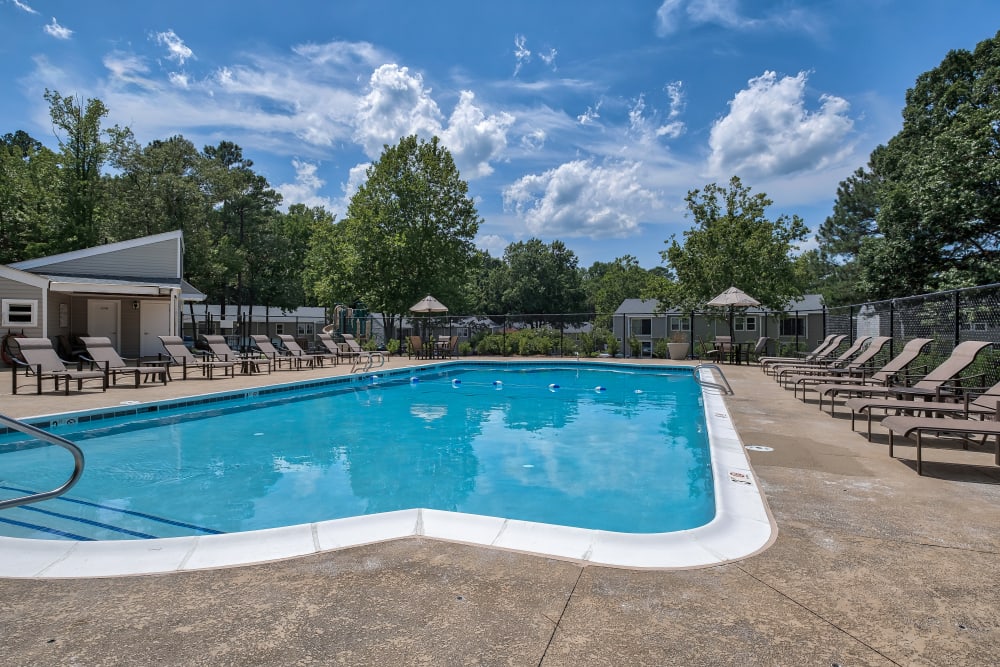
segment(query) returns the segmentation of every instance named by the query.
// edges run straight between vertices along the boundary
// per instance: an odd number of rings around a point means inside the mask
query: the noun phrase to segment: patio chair
[[[807,362],[802,362],[790,364],[771,364],[770,373],[778,382],[782,382],[786,374],[794,374],[804,369],[817,368],[823,369],[843,367],[869,343],[871,336],[859,336],[846,350],[836,357],[826,357]]]
[[[303,350],[292,335],[284,334],[279,334],[278,337],[281,341],[284,348],[290,355],[299,359],[300,364],[304,362],[308,367],[322,367],[324,359],[333,359],[334,365],[336,365],[337,359],[337,355],[328,353],[310,353]]]
[[[837,394],[846,393],[851,395],[872,397],[877,396],[889,397],[893,396],[897,397],[908,396],[914,398],[927,398],[939,396],[943,386],[950,384],[958,384],[971,378],[959,377],[961,373],[972,363],[977,355],[984,349],[992,346],[992,342],[980,341],[964,341],[954,348],[950,356],[911,387],[892,385],[875,386],[867,385],[835,385]],[[833,410],[831,399],[831,415]]]
[[[821,357],[839,347],[842,338],[833,345],[838,336],[837,334],[830,334],[815,348],[811,351],[794,356],[769,356],[761,357],[758,361],[763,370],[767,371],[767,366],[776,363],[799,363]]]
[[[797,395],[798,388],[801,384],[803,391],[803,397],[808,386],[833,382],[843,377],[859,377],[867,370],[874,359],[892,341],[892,337],[874,337],[863,351],[842,367],[828,367],[820,366],[800,368],[794,372],[784,376],[783,385],[786,389],[790,383],[793,387],[793,396]]]
[[[839,377],[813,387],[819,396],[818,406],[822,411],[822,404],[825,396],[831,396],[831,416],[833,412],[833,400],[841,390],[848,392],[850,388],[861,386],[887,386],[893,382],[899,373],[909,369],[910,364],[919,357],[927,346],[933,341],[928,338],[915,338],[908,342],[900,353],[880,368],[869,376],[864,375],[860,376],[852,375]]]
[[[351,359],[352,363],[355,367],[364,362],[368,367],[381,367],[385,362],[385,356],[379,351],[368,351],[363,349],[357,342],[351,334],[342,334],[344,342],[340,344],[342,356]]]
[[[889,432],[889,455],[894,458],[894,434],[899,433],[905,437],[916,434],[917,473],[922,476],[922,450],[924,433],[955,434],[963,436],[963,448],[968,450],[968,436],[982,436],[984,445],[991,435],[996,439],[994,459],[996,465],[1000,466],[1000,402],[998,402],[991,420],[956,419],[944,417],[916,417],[899,415],[887,417],[880,422]]]
[[[714,340],[707,345],[711,346],[710,350],[703,341],[704,356],[712,360],[718,362],[723,360],[730,354],[732,347],[732,336],[716,336]]]
[[[289,369],[301,370],[301,359],[292,355],[286,350],[280,350],[273,345],[269,337],[265,335],[251,335],[250,339],[257,351],[265,357],[271,360],[273,367],[280,370],[284,364]]]
[[[85,348],[84,352],[80,353],[81,360],[91,363],[91,368],[98,367],[103,368],[112,385],[117,384],[118,375],[129,375],[133,377],[135,389],[140,386],[140,375],[146,380],[156,379],[166,385],[168,372],[164,365],[147,364],[141,365],[138,359],[125,359],[120,356],[113,346],[109,337],[81,337],[80,339]],[[126,361],[136,361],[136,366],[129,366]]]
[[[42,379],[50,378],[54,379],[55,391],[59,391],[61,381],[65,382],[65,395],[69,394],[71,380],[77,380],[77,391],[82,391],[84,380],[100,379],[102,391],[106,391],[108,384],[107,375],[104,371],[83,369],[81,360],[76,363],[77,369],[68,368],[65,361],[58,356],[50,340],[46,338],[29,338],[15,337],[14,340],[20,349],[20,359],[16,356],[12,357],[12,394],[16,394],[18,387],[18,369],[23,367],[25,376],[36,376],[36,394],[42,394]]]
[[[862,397],[848,399],[845,405],[852,410],[851,421],[852,431],[855,426],[855,418],[858,413],[865,413],[867,417],[867,438],[871,441],[871,429],[873,413],[881,410],[887,417],[890,412],[912,416],[960,416],[964,418],[990,416],[994,414],[1000,401],[1000,382],[992,386],[981,391],[971,388],[962,388],[961,396],[942,390],[932,399],[918,401],[902,399]]]
[[[240,353],[232,349],[223,335],[213,335],[205,334],[200,337],[214,358],[219,361],[234,361],[240,363],[242,373],[251,374],[265,368],[269,375],[272,369],[271,359],[260,353]]]
[[[224,374],[233,377],[237,361],[225,361],[196,357],[179,336],[158,336],[166,354],[160,356],[172,362],[172,365],[180,366],[182,370],[182,379],[188,379],[188,368],[196,368],[201,370],[203,376],[213,379],[215,369],[222,369]]]
[[[416,357],[419,359],[424,358],[425,354],[423,347],[423,342],[420,336],[412,335],[407,338],[407,350],[408,358]]]

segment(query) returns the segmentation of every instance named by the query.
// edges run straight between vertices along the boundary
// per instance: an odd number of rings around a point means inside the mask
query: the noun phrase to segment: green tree
[[[535,316],[524,318],[536,325],[546,322],[557,323],[563,318],[551,318],[546,315],[560,315],[568,313],[582,314],[587,308],[586,297],[576,255],[560,241],[556,240],[547,245],[537,238],[522,242],[511,243],[505,250],[502,265],[495,267],[491,282],[495,294],[499,296],[499,302],[493,304],[491,310],[495,313]]]
[[[66,251],[89,247],[97,244],[105,231],[101,208],[105,202],[105,186],[102,176],[102,169],[116,153],[124,150],[131,140],[131,130],[117,126],[102,131],[101,122],[109,111],[100,99],[89,99],[85,103],[71,97],[65,97],[56,91],[46,90],[44,97],[50,106],[50,115],[60,147],[59,164],[61,176],[62,226],[53,242],[56,251]]]
[[[25,132],[19,131],[0,136],[0,263],[9,263],[47,254],[55,231],[53,226],[58,219],[60,211],[58,193],[60,175],[55,154]]]
[[[959,284],[983,284],[1000,280],[1000,32],[977,45],[975,51],[955,50],[948,53],[938,67],[919,76],[906,95],[902,131],[872,154],[871,171],[878,175],[876,201],[877,232],[864,238],[858,251],[859,287],[868,298],[887,298],[935,290]]]
[[[611,326],[614,311],[618,308],[625,299],[642,297],[651,291],[655,291],[654,286],[660,284],[658,276],[642,268],[635,257],[627,255],[606,263],[596,262],[586,271],[585,285],[594,310],[597,314],[596,325],[606,327]]]
[[[691,308],[703,305],[730,286],[739,287],[769,308],[780,309],[791,299],[802,295],[801,275],[796,269],[793,253],[797,244],[806,238],[808,230],[799,217],[782,215],[772,221],[764,215],[772,201],[762,193],[754,194],[734,175],[727,189],[711,183],[703,189],[689,191],[685,200],[696,225],[685,233],[683,246],[674,236],[668,241],[669,247],[660,254],[678,279],[676,283],[662,283],[652,296],[659,300],[661,307],[676,305]]]
[[[859,169],[838,185],[837,196],[832,215],[827,217],[817,232],[818,253],[809,257],[811,273],[816,277],[808,287],[821,291],[828,305],[841,305],[855,303],[865,300],[866,295],[860,291],[861,268],[858,258],[864,240],[877,233],[878,193],[879,180],[875,174],[873,166],[870,162],[868,169]]]
[[[401,139],[397,145],[385,147],[381,156],[367,171],[367,180],[351,198],[345,220],[338,224],[344,228],[336,234],[345,256],[335,269],[344,271],[347,288],[363,301],[369,309],[382,312],[388,338],[393,337],[395,318],[408,313],[408,308],[428,293],[453,308],[464,299],[464,289],[475,263],[473,240],[481,222],[466,182],[462,179],[451,155],[435,136],[428,142],[409,135]]]
[[[251,287],[259,292],[265,288],[251,282],[248,271],[250,261],[267,255],[269,248],[262,247],[272,240],[268,227],[278,213],[281,196],[272,189],[265,178],[253,171],[253,161],[243,156],[242,148],[232,142],[224,141],[215,146],[208,146],[204,148],[203,176],[212,212],[208,217],[208,231],[211,242],[204,280],[209,298],[222,304],[237,303],[239,313],[244,305],[251,305]]]

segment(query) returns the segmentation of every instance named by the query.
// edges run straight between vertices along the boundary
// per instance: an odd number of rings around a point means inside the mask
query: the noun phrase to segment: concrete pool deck
[[[369,664],[662,665],[777,664],[860,665],[996,663],[1000,648],[1000,469],[993,465],[991,448],[927,447],[924,478],[916,476],[913,446],[897,447],[898,460],[887,457],[887,435],[878,429],[872,443],[850,429],[848,416],[832,417],[794,398],[754,367],[724,368],[737,394],[726,402],[744,444],[772,447],[770,452],[750,451],[751,462],[780,532],[773,546],[747,559],[707,568],[667,572],[620,569],[414,537],[262,564],[194,572],[92,579],[0,579],[0,653],[8,664]],[[0,413],[25,416],[114,405],[135,398],[132,390],[121,387],[102,392],[13,396],[0,392]],[[263,381],[239,377],[153,385],[139,389],[144,400],[233,389]],[[264,381],[281,382],[345,371],[341,368],[264,375]]]

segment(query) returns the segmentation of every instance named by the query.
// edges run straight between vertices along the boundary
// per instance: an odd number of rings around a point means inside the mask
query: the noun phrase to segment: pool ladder
[[[715,364],[698,364],[692,368],[694,377],[698,384],[704,387],[708,387],[718,389],[728,395],[734,395],[734,392],[730,385],[721,368]],[[700,372],[702,369],[711,370],[717,373],[721,379],[722,383],[715,382],[703,379]]]
[[[64,448],[70,451],[74,459],[74,470],[70,477],[64,484],[53,490],[0,501],[0,510],[42,501],[60,496],[74,486],[82,475],[84,467],[84,457],[80,448],[74,443],[66,439],[4,415],[0,415],[0,425]]]

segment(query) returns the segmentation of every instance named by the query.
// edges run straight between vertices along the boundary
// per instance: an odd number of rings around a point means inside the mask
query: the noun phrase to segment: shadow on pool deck
[[[995,664],[1000,646],[1000,474],[987,448],[932,447],[925,453],[925,477],[915,475],[912,446],[897,448],[898,459],[888,458],[885,433],[877,430],[873,443],[850,431],[849,418],[835,418],[797,400],[753,367],[724,368],[737,394],[727,401],[744,443],[769,446],[773,452],[751,452],[751,459],[779,529],[775,544],[760,554],[738,562],[697,570],[662,572],[616,569],[412,537],[272,563],[209,571],[89,580],[0,580],[0,652],[6,664],[344,664],[683,665],[764,664],[790,665]],[[246,378],[190,381],[131,390],[121,387],[102,392],[40,397],[0,394],[3,414],[26,416],[247,386]],[[343,371],[275,372],[270,381],[288,381]]]

